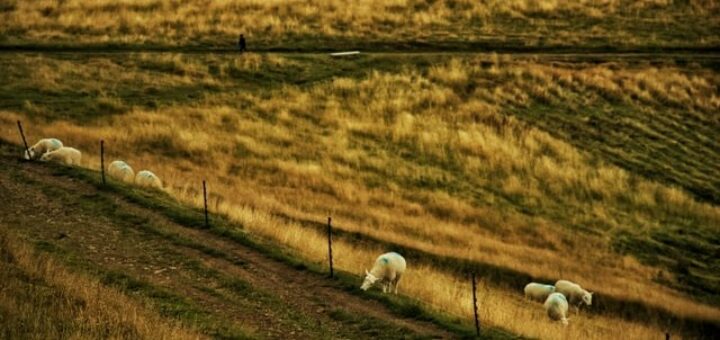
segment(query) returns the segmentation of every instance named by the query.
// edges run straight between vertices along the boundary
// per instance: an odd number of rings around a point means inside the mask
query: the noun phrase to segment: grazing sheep
[[[40,158],[41,161],[49,161],[56,162],[67,165],[80,165],[82,155],[80,151],[74,148],[70,147],[62,147],[58,149],[44,154]]]
[[[551,294],[554,293],[556,288],[554,286],[532,282],[526,285],[524,289],[525,297],[534,300],[542,302],[546,301],[547,297]]]
[[[397,287],[400,279],[406,268],[406,260],[399,254],[394,252],[391,252],[380,255],[377,259],[371,271],[366,270],[366,276],[361,287],[362,290],[367,290],[378,281],[382,285],[383,293],[387,293],[389,291],[393,291],[397,295]]]
[[[160,189],[162,189],[162,184],[159,178],[155,174],[150,171],[146,170],[142,170],[137,173],[135,177],[135,184],[144,187],[150,187]]]
[[[568,303],[566,298],[563,294],[559,293],[553,293],[549,295],[544,304],[544,306],[548,315],[551,319],[557,321],[561,321],[566,327],[568,324],[567,314],[568,308]]]
[[[108,167],[108,174],[112,177],[116,178],[122,181],[132,183],[135,177],[135,174],[132,168],[125,162],[120,160],[116,160],[111,163]]]
[[[566,296],[569,303],[575,307],[577,313],[581,304],[584,303],[589,306],[592,304],[592,294],[584,289],[579,285],[570,281],[564,280],[560,280],[555,283],[556,291]]]
[[[33,159],[39,159],[43,155],[48,152],[54,151],[63,147],[63,143],[59,140],[55,138],[45,138],[40,140],[34,145],[24,152],[24,158],[28,160]]]

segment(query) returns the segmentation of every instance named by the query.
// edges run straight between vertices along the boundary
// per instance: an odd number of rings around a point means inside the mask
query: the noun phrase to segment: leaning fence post
[[[209,228],[208,206],[207,201],[207,197],[206,182],[207,181],[203,180],[203,189],[204,205],[205,223],[205,227],[208,228]]]
[[[328,243],[328,252],[330,277],[332,278],[334,276],[333,265],[332,244],[332,228],[331,224],[332,218],[328,217],[327,231]]]
[[[480,327],[478,315],[477,300],[476,289],[477,291],[476,282],[476,274],[472,272],[471,278],[472,276],[472,290],[474,317],[476,332],[477,336],[480,336]]]
[[[106,183],[105,171],[104,160],[104,140],[100,140],[100,154],[101,166],[101,170],[102,182],[104,186]]]
[[[17,124],[25,147],[27,158],[28,156],[28,160],[32,160],[32,158],[29,153],[29,148],[27,143],[26,140],[21,123],[18,119]]]

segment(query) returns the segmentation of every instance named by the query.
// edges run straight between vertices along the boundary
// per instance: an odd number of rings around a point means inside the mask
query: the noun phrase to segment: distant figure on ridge
[[[240,52],[245,52],[246,50],[246,42],[243,34],[241,34],[239,38],[238,45]]]

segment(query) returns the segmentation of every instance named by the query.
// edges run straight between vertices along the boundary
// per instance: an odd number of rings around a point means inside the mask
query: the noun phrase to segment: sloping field
[[[451,338],[463,336],[464,329],[456,325],[453,332],[421,319],[429,317],[420,312],[412,318],[405,316],[418,309],[414,304],[390,303],[388,308],[382,302],[360,298],[355,282],[333,280],[309,270],[300,263],[283,262],[283,253],[255,242],[241,232],[219,232],[219,226],[212,230],[199,230],[192,224],[177,223],[177,214],[193,216],[193,210],[150,209],[132,198],[144,197],[158,203],[168,198],[162,194],[153,196],[118,185],[113,188],[102,186],[96,175],[19,161],[14,155],[19,148],[0,143],[0,251],[0,271],[3,275],[3,289],[0,299],[0,331],[4,338],[173,338],[281,338],[285,339],[334,338]],[[488,329],[484,334],[491,338],[504,338],[506,334]]]
[[[201,54],[193,55],[159,53],[71,54],[5,53],[0,59],[4,69],[0,91],[0,137],[18,144],[15,120],[22,119],[31,140],[52,136],[86,152],[85,167],[98,169],[98,141],[104,138],[110,159],[123,158],[137,170],[149,168],[162,177],[169,195],[198,207],[201,180],[209,180],[211,210],[242,226],[246,231],[290,248],[310,262],[325,263],[326,242],[320,225],[331,214],[338,230],[337,266],[359,275],[381,250],[400,249],[410,257],[411,269],[401,285],[408,295],[467,322],[472,312],[468,296],[467,270],[481,274],[481,321],[527,337],[616,338],[619,332],[631,338],[656,338],[668,330],[689,336],[708,337],[718,330],[720,291],[720,209],[717,205],[718,179],[718,78],[712,60],[607,61],[488,55],[372,55],[336,60],[319,55],[246,54],[241,56]],[[562,278],[574,280],[596,293],[593,305],[571,320],[571,326],[560,332],[558,326],[547,322],[540,306],[522,300],[521,285],[532,279],[551,281]]]

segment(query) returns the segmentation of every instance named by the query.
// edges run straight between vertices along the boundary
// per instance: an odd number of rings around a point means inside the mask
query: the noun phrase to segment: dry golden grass
[[[4,228],[0,233],[0,276],[2,278],[2,289],[0,289],[0,316],[4,320],[0,327],[0,334],[10,338],[54,339],[65,338],[131,338],[154,339],[198,339],[204,337],[175,323],[170,322],[118,291],[103,285],[98,281],[70,271],[50,258],[33,252],[24,241],[12,236]]]
[[[293,223],[272,217],[278,213],[302,220],[322,221],[332,214],[337,227],[444,256],[483,262],[538,276],[573,279],[592,291],[663,308],[679,316],[720,320],[720,309],[696,301],[654,281],[658,270],[612,251],[611,236],[616,231],[648,232],[660,227],[664,217],[691,219],[717,234],[720,223],[720,208],[698,202],[681,190],[644,179],[617,167],[600,162],[567,143],[502,113],[506,108],[527,106],[532,99],[561,100],[575,87],[596,89],[592,92],[651,109],[641,114],[655,115],[654,105],[675,104],[699,115],[720,110],[715,74],[688,75],[674,67],[618,68],[612,65],[579,68],[550,66],[532,61],[514,61],[501,55],[468,61],[454,60],[431,68],[426,75],[410,68],[394,74],[375,72],[362,79],[338,78],[305,88],[287,85],[265,93],[239,92],[211,94],[191,105],[172,105],[151,110],[135,107],[123,114],[98,118],[87,124],[67,120],[33,121],[32,115],[14,111],[0,112],[2,138],[15,141],[14,120],[26,120],[30,140],[53,136],[86,152],[86,166],[98,169],[97,140],[105,139],[110,159],[126,159],[136,170],[151,169],[167,184],[167,191],[182,200],[199,206],[198,186],[204,178],[210,183],[211,209],[244,224],[250,231],[290,246],[312,261],[323,261],[326,246],[323,236]],[[619,319],[578,315],[564,334],[543,318],[541,306],[530,307],[520,301],[520,292],[505,292],[488,286],[483,294],[482,320],[527,336],[579,338],[613,338],[621,331],[636,338],[653,338],[662,332],[661,326],[630,323]],[[401,290],[439,309],[458,315],[469,315],[467,306],[456,303],[469,289],[441,268],[415,268],[411,270]],[[170,56],[177,69],[195,70],[147,79],[153,82],[203,82],[224,87],[229,80],[212,75],[200,65]],[[381,249],[366,249],[340,241],[336,253],[339,268],[360,274]],[[49,64],[47,71],[29,77],[48,90],[61,86],[37,77],[62,78],[75,67],[70,61],[29,60],[34,64]],[[90,86],[102,88],[103,77],[145,78],[143,72],[129,72],[111,67]],[[599,225],[594,235],[569,226]],[[480,86],[463,93],[469,79],[477,80]],[[538,212],[535,217],[521,212],[517,203]],[[243,103],[243,111],[229,103]],[[487,61],[495,63],[489,68],[480,65]],[[589,105],[597,98],[586,97]]]
[[[640,45],[683,45],[712,46],[719,41],[713,34],[697,34],[694,25],[718,25],[710,19],[717,15],[720,8],[715,1],[691,0],[686,5],[663,0],[590,0],[572,1],[494,0],[488,1],[452,0],[427,1],[423,0],[363,1],[315,0],[178,1],[164,0],[85,1],[79,0],[43,1],[11,1],[0,10],[0,30],[9,42],[18,41],[49,43],[92,43],[192,45],[205,44],[231,44],[242,31],[249,37],[251,43],[270,46],[300,47],[313,43],[303,37],[343,38],[353,40],[388,41],[467,40],[482,40],[491,35],[501,40],[522,38],[521,44],[532,45],[543,43],[575,46],[598,38],[613,46]]]
[[[621,319],[595,316],[584,314],[570,316],[571,326],[564,328],[559,323],[549,323],[541,304],[524,301],[522,295],[517,292],[509,292],[481,282],[478,287],[478,295],[480,318],[484,326],[500,327],[515,333],[545,339],[607,339],[615,337],[620,329],[626,335],[634,339],[652,339],[662,335],[662,330],[649,326],[625,321]],[[471,288],[467,278],[459,278],[432,267],[424,266],[414,266],[409,262],[410,267],[399,286],[400,293],[419,298],[429,308],[456,316],[469,322],[468,317],[473,315],[471,300]],[[231,208],[227,206],[218,211],[245,225],[250,232],[256,233],[280,242],[303,254],[306,258],[317,263],[325,263],[327,258],[326,236],[321,233],[304,229],[291,223],[283,222],[257,210]],[[359,275],[372,264],[373,259],[387,249],[359,247],[343,241],[333,241],[334,261],[336,267]],[[196,194],[187,199],[197,203]]]

